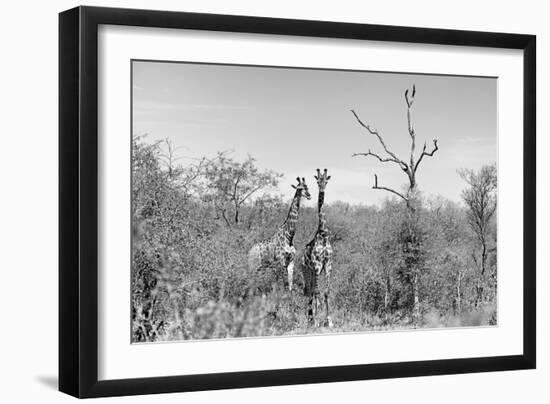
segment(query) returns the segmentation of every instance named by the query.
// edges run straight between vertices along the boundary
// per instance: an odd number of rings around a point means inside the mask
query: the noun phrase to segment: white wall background
[[[2,114],[0,120],[0,213],[0,271],[3,275],[0,292],[0,400],[7,403],[30,402],[52,403],[68,402],[71,398],[56,391],[57,375],[57,42],[58,34],[57,13],[79,4],[73,1],[42,2],[36,1],[12,2],[3,4],[1,25],[0,101]],[[527,0],[510,2],[460,0],[455,2],[427,1],[423,0],[375,2],[341,0],[324,4],[318,1],[283,0],[264,2],[250,0],[124,1],[89,1],[88,5],[143,8],[327,20],[441,28],[530,33],[538,36],[538,224],[538,370],[327,384],[119,398],[108,400],[112,402],[140,403],[171,402],[208,403],[212,402],[271,403],[311,400],[317,403],[342,402],[403,402],[414,403],[517,402],[544,403],[550,395],[546,387],[550,374],[550,323],[547,312],[550,305],[550,277],[545,270],[550,260],[550,235],[544,228],[550,225],[549,215],[542,207],[550,205],[550,192],[546,188],[550,171],[543,160],[545,150],[550,150],[550,139],[545,135],[550,129],[550,119],[545,113],[550,107],[546,94],[550,88],[550,27],[544,2]]]

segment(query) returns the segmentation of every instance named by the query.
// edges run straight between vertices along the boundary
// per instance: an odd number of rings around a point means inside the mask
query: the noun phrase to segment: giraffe
[[[304,280],[304,293],[308,299],[307,317],[310,322],[315,321],[315,325],[319,327],[319,320],[318,311],[321,305],[320,296],[322,291],[325,308],[325,325],[332,327],[332,322],[329,309],[330,287],[330,278],[332,266],[332,255],[333,251],[329,239],[329,232],[326,223],[325,212],[323,208],[325,189],[328,181],[331,177],[327,175],[327,168],[322,174],[318,168],[316,178],[319,190],[318,199],[318,228],[312,240],[306,245],[302,261],[302,269]]]
[[[274,265],[279,268],[285,268],[287,272],[288,286],[290,292],[293,286],[293,281],[294,263],[296,254],[296,250],[293,244],[301,198],[304,197],[309,200],[311,196],[304,178],[297,177],[298,185],[291,185],[296,190],[286,219],[273,236],[265,240],[254,245],[250,250],[248,256],[248,262],[250,270],[256,271]]]

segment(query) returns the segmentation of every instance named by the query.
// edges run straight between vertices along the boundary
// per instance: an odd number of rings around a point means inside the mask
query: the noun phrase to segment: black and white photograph
[[[425,329],[498,325],[497,204],[497,78],[216,64],[145,60],[132,60],[132,237],[131,300],[132,342],[147,342]]]
[[[550,373],[550,315],[550,210],[550,168],[546,164],[550,127],[550,24],[543,2],[462,1],[454,6],[432,0],[377,2],[340,2],[224,0],[148,1],[95,0],[88,6],[75,1],[4,2],[2,80],[3,117],[2,191],[3,269],[1,368],[3,377],[1,403],[74,403],[76,399],[108,398],[110,403],[340,404],[368,403],[451,404],[547,402]]]

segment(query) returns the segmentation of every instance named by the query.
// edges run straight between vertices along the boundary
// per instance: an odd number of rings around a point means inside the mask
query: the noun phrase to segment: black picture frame
[[[302,20],[110,8],[78,7],[59,14],[59,311],[59,390],[77,397],[96,397],[315,383],[525,369],[533,369],[536,365],[536,80],[536,36],[528,35],[417,28]],[[288,369],[98,381],[98,200],[98,28],[100,24],[284,35],[447,45],[518,49],[523,51],[524,74],[523,81],[524,200],[523,325],[523,355],[506,356]]]

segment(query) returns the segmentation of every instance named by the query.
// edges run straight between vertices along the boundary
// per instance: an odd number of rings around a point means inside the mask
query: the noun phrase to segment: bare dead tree
[[[376,174],[373,189],[378,189],[390,192],[402,198],[410,209],[414,209],[411,203],[412,198],[417,185],[416,176],[420,164],[425,156],[432,157],[438,149],[437,139],[433,139],[433,149],[427,152],[427,142],[424,143],[422,151],[418,157],[415,157],[416,141],[416,134],[411,117],[411,109],[413,105],[416,92],[414,84],[410,97],[408,88],[405,92],[405,99],[407,107],[407,114],[408,132],[411,139],[410,155],[408,162],[400,158],[388,148],[381,135],[378,131],[362,121],[356,112],[352,109],[351,111],[358,123],[371,134],[375,136],[387,155],[388,156],[382,156],[369,150],[361,153],[354,153],[353,157],[357,156],[372,157],[383,163],[387,162],[396,164],[407,176],[409,184],[407,192],[405,195],[391,188],[378,185],[378,178]]]
[[[377,174],[374,174],[374,182],[373,189],[382,190],[392,193],[405,201],[407,208],[408,216],[409,238],[408,243],[412,245],[418,243],[418,238],[415,232],[415,227],[413,224],[415,221],[417,181],[417,173],[421,163],[425,157],[432,157],[438,149],[437,139],[433,139],[433,148],[429,152],[426,141],[419,156],[416,156],[416,147],[417,135],[411,117],[411,109],[415,101],[416,91],[415,84],[409,96],[409,88],[404,93],[407,109],[407,123],[408,133],[411,140],[410,154],[408,160],[399,158],[396,154],[389,149],[379,131],[373,128],[362,120],[354,110],[351,111],[359,125],[376,138],[385,153],[381,154],[374,153],[370,149],[366,152],[354,153],[353,157],[357,156],[370,157],[377,159],[381,163],[390,163],[395,164],[406,174],[408,181],[408,186],[405,193],[399,192],[394,189],[384,186],[379,185]],[[413,259],[409,262],[411,273],[411,277],[413,297],[413,322],[416,324],[419,318],[420,312],[418,286],[420,269],[416,263],[419,260]],[[413,248],[411,253],[416,254],[417,249]]]

